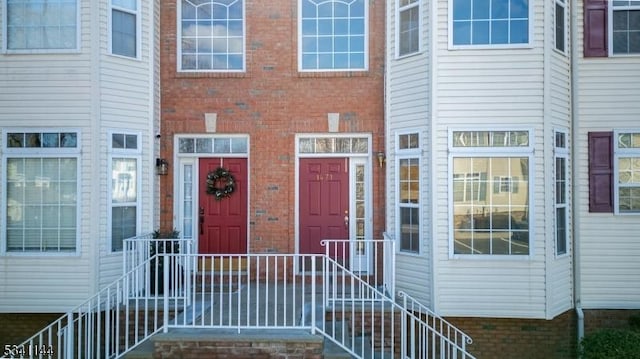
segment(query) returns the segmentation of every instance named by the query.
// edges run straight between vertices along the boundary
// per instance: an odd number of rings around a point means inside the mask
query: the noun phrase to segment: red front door
[[[198,252],[202,254],[247,254],[247,159],[239,158],[205,158],[199,160],[199,218],[198,229],[199,233]],[[215,172],[218,167],[222,167],[228,170],[235,180],[235,189],[229,196],[218,200],[215,195],[207,193],[207,174]],[[216,187],[224,187],[224,183],[218,183]]]
[[[301,158],[300,163],[300,201],[299,205],[300,249],[300,254],[324,253],[325,248],[321,246],[321,241],[325,239],[349,239],[348,222],[344,217],[348,218],[349,200],[348,192],[349,186],[348,159],[344,158]]]

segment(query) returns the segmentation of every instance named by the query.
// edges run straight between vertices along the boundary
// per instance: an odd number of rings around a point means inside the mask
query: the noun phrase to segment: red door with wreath
[[[202,254],[247,254],[247,248],[247,159],[241,158],[204,158],[199,160],[199,181],[198,246],[198,252]],[[208,178],[215,178],[215,181],[210,181],[210,185],[206,184]],[[232,177],[233,183],[228,182]]]

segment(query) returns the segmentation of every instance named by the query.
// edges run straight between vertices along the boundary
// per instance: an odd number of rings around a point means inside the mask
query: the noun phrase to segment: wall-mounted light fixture
[[[158,175],[167,175],[168,171],[168,161],[165,159],[160,158],[156,158],[156,170]]]
[[[386,159],[385,153],[383,152],[378,152],[377,155],[378,163],[380,168],[382,168],[384,166]]]

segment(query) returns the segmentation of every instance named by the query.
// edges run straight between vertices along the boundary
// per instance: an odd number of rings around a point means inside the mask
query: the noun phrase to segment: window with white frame
[[[566,51],[566,0],[555,0],[555,13],[554,22],[555,42],[554,40],[555,49],[563,53],[567,52]]]
[[[183,71],[243,71],[245,66],[245,25],[244,0],[180,0],[179,5],[179,14],[180,18],[178,30],[179,46],[179,69]]]
[[[414,53],[419,52],[419,38],[420,34],[419,17],[419,0],[398,0],[398,14],[397,16],[398,22],[397,26],[398,30],[398,56],[403,56]]]
[[[400,252],[419,253],[420,249],[420,177],[419,140],[418,133],[398,134],[397,158],[398,164],[398,169],[397,186],[398,190],[397,199],[398,237],[400,240]]]
[[[112,133],[110,137],[111,187],[110,195],[111,201],[110,211],[111,225],[111,249],[114,252],[123,250],[123,240],[137,235],[138,224],[140,216],[139,195],[141,148],[139,140],[140,136],[136,134],[120,133]]]
[[[640,0],[614,0],[611,5],[611,24],[610,41],[612,54],[640,54]]]
[[[562,255],[567,253],[568,247],[568,193],[569,189],[568,168],[568,162],[569,154],[566,131],[554,131],[555,143],[555,150],[554,154],[555,160],[555,170],[554,174],[555,190],[555,228],[556,250],[556,255]]]
[[[451,206],[453,255],[528,255],[530,251],[529,235],[530,201],[530,168],[533,150],[529,143],[529,131],[451,131],[451,181],[452,197]],[[486,188],[494,188],[487,192]]]
[[[4,0],[6,12],[5,18],[6,50],[18,52],[40,50],[50,51],[59,50],[75,50],[78,46],[78,7],[77,0],[55,0],[39,1],[17,0]]]
[[[640,213],[640,132],[622,131],[615,133],[614,155],[615,177],[615,208],[618,213]]]
[[[111,54],[135,58],[138,56],[138,48],[139,16],[139,7],[138,0],[111,0]]]
[[[530,12],[529,7],[529,0],[450,0],[452,17],[451,36],[453,46],[478,45],[502,45],[525,44],[529,43]]]
[[[71,131],[65,132],[58,130],[44,131],[7,131],[3,134],[5,146],[3,156],[5,160],[6,190],[4,228],[5,251],[11,253],[75,253],[77,246],[78,191],[79,185],[78,173],[80,152],[78,146],[78,133]]]
[[[352,70],[367,70],[367,11],[368,1],[362,0],[299,0],[300,18],[299,45],[300,71]]]

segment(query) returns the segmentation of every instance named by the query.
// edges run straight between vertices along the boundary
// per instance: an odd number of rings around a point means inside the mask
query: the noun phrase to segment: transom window
[[[245,65],[244,4],[244,0],[180,0],[180,22],[179,31],[180,46],[179,69],[185,71],[243,71]]]
[[[138,0],[111,0],[111,53],[115,55],[119,55],[133,58],[137,57],[139,17],[139,9]]]
[[[366,54],[367,50],[367,7],[368,1],[362,0],[300,0],[300,29],[299,34],[300,69],[309,71],[328,70],[366,70],[367,66]]]
[[[610,25],[612,29],[610,33],[613,54],[640,54],[640,0],[614,0],[610,8],[612,12],[611,15],[612,20]]]
[[[529,131],[451,131],[451,173],[452,249],[454,255],[528,255],[530,251],[529,235],[530,201],[530,165],[533,152],[529,144]]]
[[[450,0],[452,5],[452,45],[456,46],[471,45],[492,45],[529,44],[529,0]]]
[[[79,185],[78,176],[79,153],[77,132],[64,132],[47,131],[35,132],[4,132],[5,148],[2,155],[6,160],[6,182],[5,215],[0,222],[3,228],[4,248],[6,252],[17,253],[75,253],[77,245],[78,192]]]
[[[77,0],[49,0],[45,1],[15,0],[6,0],[6,20],[5,25],[6,41],[5,48],[9,50],[22,51],[45,50],[75,50],[78,46],[78,17]]]
[[[419,19],[420,13],[419,0],[400,0],[398,3],[398,40],[398,56],[402,56],[417,52],[419,51],[419,40],[420,32]]]
[[[615,134],[617,140],[615,143],[615,159],[614,163],[615,167],[616,186],[615,207],[618,213],[640,213],[640,132],[619,132]]]

